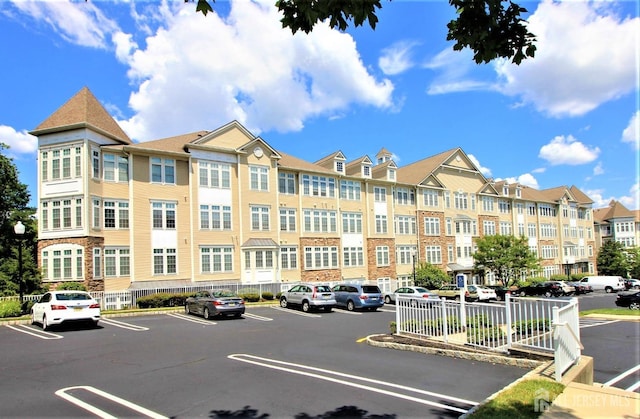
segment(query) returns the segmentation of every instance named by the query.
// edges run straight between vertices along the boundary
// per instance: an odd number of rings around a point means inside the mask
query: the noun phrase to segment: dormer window
[[[508,196],[509,194],[509,189],[507,185],[503,186],[503,194],[504,196]]]
[[[336,172],[342,173],[344,170],[344,165],[342,161],[336,161],[335,165],[336,169]]]
[[[516,196],[517,198],[521,198],[521,189],[522,188],[518,187],[516,189]]]
[[[389,169],[388,172],[388,179],[391,180],[395,180],[395,170],[391,169]]]
[[[362,166],[362,173],[364,177],[371,177],[371,167],[367,165],[363,165],[365,166]]]

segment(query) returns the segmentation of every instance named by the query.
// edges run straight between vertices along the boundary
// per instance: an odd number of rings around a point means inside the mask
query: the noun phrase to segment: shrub
[[[550,330],[551,326],[551,322],[548,318],[547,320],[536,319],[525,321],[521,321],[514,324],[514,329],[515,327],[516,332],[520,333],[525,332],[530,333],[534,331],[546,331]]]
[[[87,291],[87,289],[83,282],[63,282],[56,287],[56,290],[72,290],[83,291]]]
[[[274,299],[274,296],[272,292],[263,292],[262,295],[262,299],[270,301]]]
[[[180,293],[176,294],[162,293],[158,293],[138,298],[136,302],[139,308],[149,308],[172,307],[182,306],[185,304],[186,298],[193,295],[193,293]]]
[[[489,327],[493,326],[492,321],[485,315],[481,314],[467,319],[467,326],[470,327],[474,328]]]
[[[393,334],[397,333],[397,325],[395,321],[391,321],[389,327],[390,325],[390,333]]]
[[[277,292],[275,298],[278,300],[280,300],[281,296],[282,296],[283,292]]]
[[[13,317],[21,317],[21,309],[19,300],[7,300],[5,301],[0,301],[0,318]]]
[[[247,302],[256,302],[260,301],[260,295],[259,293],[251,292],[253,293],[240,294],[238,295],[242,298]]]
[[[471,327],[467,329],[467,335],[469,342],[474,343],[480,343],[500,339],[505,337],[504,331],[500,327],[494,326],[496,327]]]

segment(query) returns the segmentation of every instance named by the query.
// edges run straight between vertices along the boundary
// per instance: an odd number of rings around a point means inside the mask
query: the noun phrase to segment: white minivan
[[[585,276],[579,282],[591,286],[593,290],[603,290],[608,293],[614,292],[621,291],[625,290],[625,286],[623,278],[619,276]]]

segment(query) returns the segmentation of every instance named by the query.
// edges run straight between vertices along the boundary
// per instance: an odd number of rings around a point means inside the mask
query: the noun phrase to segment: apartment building
[[[109,115],[88,88],[83,88],[30,133],[38,137],[39,262],[45,282],[82,281],[92,290],[112,290],[229,281],[252,283],[308,281],[373,280],[384,286],[393,281],[410,283],[415,262],[427,261],[470,283],[492,282],[494,277],[473,272],[474,240],[488,234],[526,235],[531,248],[540,256],[544,274],[595,271],[592,201],[574,186],[540,190],[485,178],[461,148],[454,148],[398,168],[387,148],[380,150],[373,160],[367,154],[351,160],[339,150],[312,163],[274,149],[264,138],[254,136],[236,120],[212,131],[202,131],[135,144]]]
[[[594,210],[594,226],[596,234],[596,249],[600,248],[605,241],[616,241],[620,243],[625,247],[634,247],[640,245],[640,210],[628,210],[623,204],[618,201],[612,200],[607,207]]]

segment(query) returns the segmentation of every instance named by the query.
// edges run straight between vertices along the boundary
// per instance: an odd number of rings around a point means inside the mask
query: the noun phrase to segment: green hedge
[[[0,301],[0,318],[15,317],[21,317],[21,309],[19,300],[8,300],[6,301]]]
[[[184,306],[187,298],[195,294],[193,293],[181,293],[177,294],[161,293],[157,293],[142,297],[141,297],[136,300],[137,306],[140,308],[149,308],[172,307],[177,307]]]

